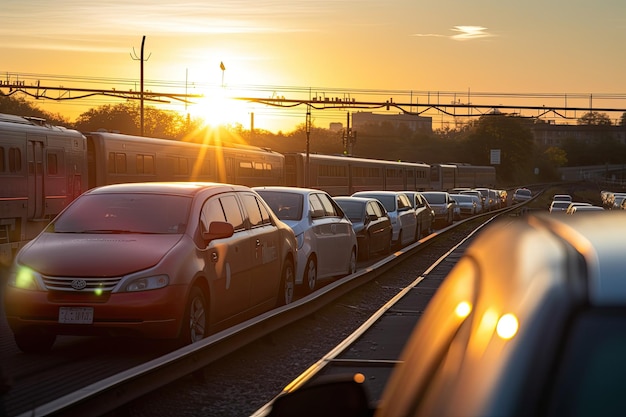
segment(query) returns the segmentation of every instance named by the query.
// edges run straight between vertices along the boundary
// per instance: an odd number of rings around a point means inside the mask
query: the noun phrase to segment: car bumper
[[[11,329],[16,332],[30,328],[36,328],[51,333],[66,335],[94,335],[139,336],[150,338],[172,339],[178,336],[186,303],[180,301],[186,299],[186,286],[169,286],[158,290],[130,293],[120,293],[112,294],[103,302],[86,302],[75,295],[69,299],[51,302],[49,292],[23,290],[12,287],[6,287],[5,308],[7,321]],[[59,323],[60,307],[93,307],[93,322],[89,324],[71,324]]]

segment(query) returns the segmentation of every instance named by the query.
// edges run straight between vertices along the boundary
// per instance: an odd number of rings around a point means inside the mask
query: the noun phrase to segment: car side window
[[[323,217],[325,212],[324,207],[319,199],[317,195],[313,194],[309,196],[309,202],[312,212],[313,219],[314,218],[318,218]]]
[[[204,231],[208,231],[210,223],[214,221],[220,221],[225,222],[226,220],[223,210],[218,198],[213,198],[206,201],[202,209],[201,216],[201,221]]]
[[[386,211],[382,205],[381,203],[375,202],[371,205],[373,206],[373,210],[379,218],[384,217],[385,217],[386,213]]]
[[[411,206],[410,201],[409,201],[407,196],[403,194],[398,194],[398,202],[397,200],[398,206],[399,211],[400,209],[411,208]]]
[[[216,221],[225,221],[232,224],[235,231],[243,230],[244,228],[243,218],[236,197],[233,195],[225,195],[227,196],[215,197],[208,200],[203,207],[201,220],[205,230],[207,230],[211,222]]]
[[[255,200],[256,198],[261,213],[262,219],[262,223],[265,224],[272,224],[271,216],[268,209],[261,199],[260,201],[255,195]]]
[[[226,221],[232,224],[235,231],[244,230],[245,228],[244,221],[241,210],[240,206],[235,195],[227,195],[219,198],[221,204],[224,210],[224,213],[226,217]]]
[[[375,204],[371,202],[369,202],[366,206],[366,213],[367,217],[374,216],[379,217],[381,216],[377,214],[375,208]]]
[[[335,207],[331,199],[328,195],[320,193],[316,195],[319,199],[324,209],[325,215],[331,217],[335,217],[339,216],[338,211]]]
[[[246,193],[241,193],[240,195],[244,207],[248,215],[248,219],[251,227],[255,227],[263,225],[263,218],[260,210],[258,201],[254,195]]]

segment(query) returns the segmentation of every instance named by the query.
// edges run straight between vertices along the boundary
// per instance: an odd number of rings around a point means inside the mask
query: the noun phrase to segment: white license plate
[[[93,324],[93,307],[60,307],[59,312],[59,317],[58,319],[59,323],[72,324]]]

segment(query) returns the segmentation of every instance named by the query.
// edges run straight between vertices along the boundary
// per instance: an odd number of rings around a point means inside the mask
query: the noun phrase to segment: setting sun
[[[249,104],[235,99],[231,91],[224,87],[213,87],[201,92],[204,97],[194,100],[194,104],[189,105],[187,110],[192,117],[200,118],[208,125],[214,127],[221,125],[233,125],[240,124],[248,127],[250,117],[250,111]]]

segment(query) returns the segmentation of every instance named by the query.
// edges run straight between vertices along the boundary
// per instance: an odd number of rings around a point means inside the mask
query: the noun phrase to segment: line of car
[[[19,252],[10,273],[5,298],[5,312],[17,345],[23,352],[44,352],[52,348],[58,335],[123,335],[176,340],[181,345],[192,343],[218,331],[293,300],[296,291],[311,293],[321,281],[351,274],[356,271],[357,262],[410,244],[431,233],[437,223],[450,224],[455,218],[456,201],[448,192],[420,192],[368,191],[342,197],[332,197],[322,190],[279,186],[249,187],[217,183],[155,182],[107,185],[87,191],[69,205],[34,239]],[[472,214],[462,209],[458,215]]]

